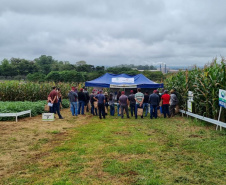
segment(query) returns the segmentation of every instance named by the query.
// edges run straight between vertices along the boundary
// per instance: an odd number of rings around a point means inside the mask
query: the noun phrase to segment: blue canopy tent
[[[159,84],[154,82],[150,80],[142,74],[135,75],[119,74],[120,75],[106,73],[102,76],[94,80],[85,82],[85,86],[89,87],[94,87],[113,88],[150,88],[154,89],[159,88],[164,88],[163,83]]]

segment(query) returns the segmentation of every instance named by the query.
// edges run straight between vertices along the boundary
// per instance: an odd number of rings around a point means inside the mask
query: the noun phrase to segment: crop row
[[[0,102],[0,112],[3,113],[15,113],[27,110],[31,110],[31,115],[34,116],[44,113],[44,107],[47,102],[46,100],[42,100],[42,101],[33,102],[27,101],[21,102],[23,101],[7,102]],[[62,103],[63,108],[68,108],[69,106],[69,100],[63,98]],[[0,121],[5,120],[11,120],[16,118],[14,118],[0,117]],[[26,117],[30,115],[25,115],[22,117]]]
[[[187,106],[188,91],[193,91],[194,96],[193,111],[194,113],[205,116],[210,118],[217,119],[219,112],[219,89],[223,89],[226,90],[226,60],[222,58],[221,62],[219,64],[216,59],[210,64],[206,66],[203,70],[196,67],[190,71],[182,71],[166,79],[164,84],[166,88],[171,89],[175,89],[179,97],[180,103],[180,107],[185,110]],[[226,111],[224,109],[221,116],[222,120],[226,122]]]
[[[51,90],[54,85],[58,88],[60,88],[63,98],[67,98],[67,95],[71,88],[71,86],[75,86],[74,85],[73,83],[57,83],[57,84],[53,82],[45,83],[36,83],[28,82],[10,81],[7,81],[0,83],[0,101],[32,101],[47,100],[47,97]],[[81,84],[80,83],[79,88],[83,85]]]

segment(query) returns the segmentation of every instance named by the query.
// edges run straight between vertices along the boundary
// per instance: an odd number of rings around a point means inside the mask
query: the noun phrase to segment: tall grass
[[[210,118],[217,119],[219,112],[219,89],[226,89],[226,60],[222,57],[220,64],[218,63],[216,57],[211,64],[205,66],[203,70],[196,67],[193,70],[184,72],[185,71],[181,71],[165,80],[165,87],[169,89],[175,89],[178,93],[179,98],[180,102],[180,107],[186,110],[187,102],[188,91],[193,91],[194,95],[194,104],[193,102],[194,113],[205,116]],[[226,121],[226,111],[223,109],[222,114],[223,121]]]

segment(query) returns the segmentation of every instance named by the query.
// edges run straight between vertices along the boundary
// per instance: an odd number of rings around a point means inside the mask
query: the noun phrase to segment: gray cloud
[[[50,55],[59,60],[69,61],[73,63],[80,60],[86,60],[88,64],[99,65],[112,65],[129,63],[140,64],[164,62],[168,65],[189,65],[198,64],[203,65],[216,56],[224,56],[226,52],[226,27],[224,21],[226,14],[224,10],[226,3],[224,0],[219,0],[215,2],[211,0],[187,0],[183,1],[179,0],[140,0],[109,1],[99,0],[94,1],[88,0],[68,0],[64,1],[58,0],[48,0],[32,1],[22,0],[18,1],[14,0],[2,0],[0,10],[0,59],[15,57],[30,59],[36,58],[43,54]]]

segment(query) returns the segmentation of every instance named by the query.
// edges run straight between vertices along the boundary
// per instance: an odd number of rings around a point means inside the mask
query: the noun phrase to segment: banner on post
[[[226,108],[226,90],[219,89],[219,106]]]
[[[187,106],[187,110],[190,112],[192,112],[192,108],[193,96],[193,92],[192,91],[188,91],[188,95]]]

